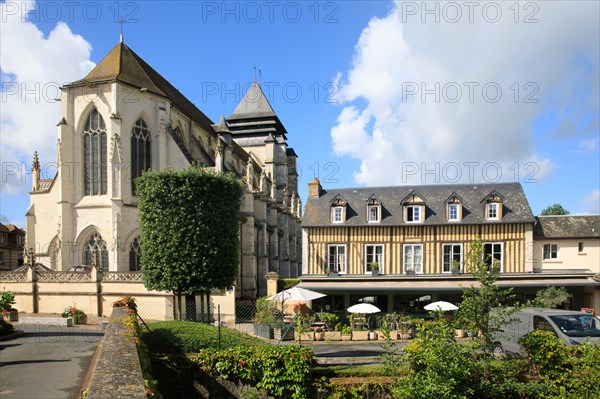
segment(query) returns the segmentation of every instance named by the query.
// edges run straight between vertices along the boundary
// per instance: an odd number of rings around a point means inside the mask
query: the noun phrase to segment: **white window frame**
[[[331,255],[335,256],[336,260],[336,264],[339,266],[343,264],[343,267],[338,267],[337,273],[342,274],[347,274],[347,244],[327,244],[327,273],[332,272],[331,263]],[[343,260],[341,263],[339,260],[340,255],[339,252],[339,248],[343,248]],[[336,252],[333,254],[331,254],[331,249],[336,248]]]
[[[376,223],[380,222],[381,218],[381,214],[380,205],[368,205],[367,209],[367,213],[368,223]],[[371,214],[373,209],[375,211],[375,215]],[[372,217],[375,216],[375,218]]]
[[[422,219],[422,210],[420,205],[406,205],[406,222],[409,223],[421,223]],[[409,209],[413,209],[412,214],[413,220],[409,220]],[[415,210],[417,210],[416,215],[417,213],[417,217],[415,219]]]
[[[454,250],[457,245],[460,249],[459,255],[460,257],[460,266],[459,270],[462,271],[463,269],[463,243],[447,243],[442,245],[442,273],[452,273],[452,266],[455,253]],[[452,260],[447,271],[445,268],[446,264],[445,257],[445,248],[450,246],[451,250],[450,255]]]
[[[543,252],[542,256],[544,261],[552,261],[559,260],[559,248],[558,244],[554,243],[547,243],[543,245]],[[553,257],[552,255],[554,252],[555,256]],[[554,250],[553,252],[553,248],[554,246]]]
[[[372,262],[376,262],[379,266],[379,273],[384,274],[385,247],[384,244],[365,244],[364,269],[364,273],[371,273],[372,271],[370,264]],[[368,248],[373,248],[373,252],[370,256],[368,253]],[[380,253],[377,253],[377,250],[380,250]]]
[[[494,258],[494,253],[498,253],[494,250],[494,246],[496,245],[500,245],[500,272],[503,272],[503,257],[504,243],[502,242],[486,242],[484,243],[483,244],[483,255],[484,259],[483,259],[485,262],[486,258],[485,249],[486,245],[492,245],[492,250],[491,257],[492,263]]]
[[[5,234],[0,234],[0,243],[6,243],[7,241],[7,235]]]
[[[499,206],[500,204],[496,202],[486,203],[486,219],[489,220],[499,220]]]
[[[409,266],[414,270],[415,274],[423,274],[423,265],[424,261],[423,250],[423,244],[403,244],[403,256],[402,260],[403,270],[406,275]],[[420,248],[420,263],[417,268],[415,266],[414,257],[415,259],[414,252],[414,248]],[[408,247],[412,247],[412,255],[410,261],[410,266],[407,260]]]
[[[16,238],[17,245],[23,245],[23,237],[21,235],[17,235]]]
[[[339,224],[344,222],[344,207],[340,206],[335,206],[331,207],[331,217],[332,223]],[[339,215],[339,219],[337,218]]]
[[[461,205],[457,204],[453,203],[454,204],[448,204],[448,221],[459,221],[459,206]],[[452,209],[454,209],[456,213],[454,218],[453,216],[452,218]]]

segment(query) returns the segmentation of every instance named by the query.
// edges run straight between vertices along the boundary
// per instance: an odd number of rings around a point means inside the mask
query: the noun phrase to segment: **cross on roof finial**
[[[123,37],[124,39],[123,32],[123,23],[124,25],[127,21],[123,18],[121,18],[115,22],[120,24],[120,42],[123,43]]]
[[[263,86],[262,85],[262,72],[260,68],[258,69],[259,75],[259,85]]]
[[[252,67],[254,68],[254,81],[256,84],[256,76],[257,70],[256,66]]]

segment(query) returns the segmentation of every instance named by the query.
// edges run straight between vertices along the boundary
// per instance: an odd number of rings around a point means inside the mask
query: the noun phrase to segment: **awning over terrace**
[[[413,281],[401,280],[403,281],[385,280],[381,280],[378,278],[362,280],[348,279],[348,281],[341,278],[328,281],[329,279],[301,281],[298,286],[307,289],[324,292],[329,291],[354,291],[387,292],[385,293],[408,291],[461,291],[463,287],[478,286],[478,282],[461,280],[463,281],[442,280],[434,281],[421,279]],[[559,279],[545,278],[543,279],[521,279],[501,280],[497,281],[499,286],[508,288],[513,287],[517,288],[540,287],[556,286],[579,287],[600,287],[600,282],[585,278]]]

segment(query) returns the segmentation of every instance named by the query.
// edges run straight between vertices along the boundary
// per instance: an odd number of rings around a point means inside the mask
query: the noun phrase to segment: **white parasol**
[[[279,302],[288,301],[288,300],[295,301],[309,301],[327,296],[317,292],[302,288],[298,287],[292,287],[292,288],[282,291],[266,299],[275,300]]]
[[[378,307],[368,303],[359,303],[361,304],[354,305],[348,308],[347,311],[351,313],[364,314],[370,314],[382,312],[381,311]]]
[[[443,301],[437,301],[439,302],[434,302],[429,304],[425,306],[424,307],[425,310],[433,311],[437,310],[446,311],[451,311],[456,310],[459,308],[457,306],[451,303]]]

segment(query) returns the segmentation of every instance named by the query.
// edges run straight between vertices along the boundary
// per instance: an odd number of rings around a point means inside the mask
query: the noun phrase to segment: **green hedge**
[[[313,351],[303,346],[284,346],[272,347],[236,348],[225,350],[206,349],[197,354],[189,356],[190,361],[198,366],[204,372],[212,376],[253,385],[260,389],[264,389],[268,394],[278,398],[286,398],[299,399],[308,398],[312,382],[311,370],[315,360]]]
[[[184,321],[165,321],[148,324],[150,331],[143,329],[140,336],[152,352],[169,354],[180,353],[194,353],[207,348],[219,348],[218,328],[215,326],[194,322]],[[269,346],[270,344],[262,340],[225,327],[221,327],[221,335],[220,348],[224,349],[238,346],[255,347],[260,347]]]

